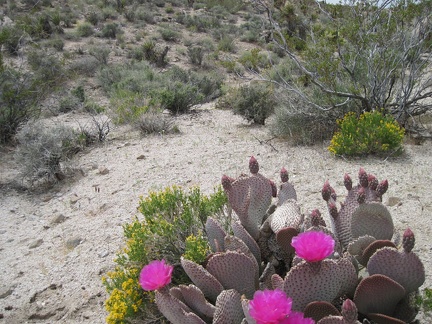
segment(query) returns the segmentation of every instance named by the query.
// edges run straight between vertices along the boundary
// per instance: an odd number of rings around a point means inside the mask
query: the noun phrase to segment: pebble
[[[60,214],[57,215],[52,218],[51,223],[52,224],[59,224],[64,222],[67,218],[65,215],[60,213]]]
[[[43,242],[43,239],[38,239],[34,241],[29,245],[30,250],[31,249],[36,248],[40,246]]]
[[[67,240],[66,243],[66,247],[71,250],[78,246],[82,241],[82,238],[78,236],[77,237],[73,237]]]
[[[102,250],[102,251],[98,253],[98,255],[100,258],[104,258],[108,256],[109,255],[109,251],[107,250]]]
[[[98,168],[99,174],[104,175],[108,174],[110,171],[107,167],[102,166]]]

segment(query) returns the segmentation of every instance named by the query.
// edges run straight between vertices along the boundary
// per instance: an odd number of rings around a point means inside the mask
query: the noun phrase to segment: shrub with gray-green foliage
[[[54,126],[48,126],[41,121],[30,122],[23,126],[17,133],[16,138],[19,143],[16,150],[15,157],[17,164],[20,166],[22,178],[33,184],[38,181],[47,182],[56,182],[65,178],[67,171],[67,163],[73,155],[80,150],[80,145],[77,134],[72,128],[60,125]]]
[[[273,113],[275,108],[278,104],[273,88],[267,84],[263,83],[249,83],[251,84],[240,86],[239,88],[233,89],[227,94],[223,102],[227,108],[231,108],[235,114],[241,115],[243,118],[256,124],[264,125],[267,118]]]
[[[136,125],[139,130],[143,135],[154,134],[162,134],[160,135],[179,132],[178,127],[174,123],[173,118],[164,114],[160,112],[154,112],[150,111],[141,115],[137,121],[136,120]]]
[[[20,125],[39,114],[38,104],[44,94],[43,90],[40,85],[40,81],[36,80],[30,73],[24,73],[9,67],[3,67],[0,71],[0,143],[8,142],[12,139]]]
[[[82,22],[84,23],[79,24],[76,31],[77,35],[81,37],[88,37],[94,34],[95,30],[94,31],[94,27],[91,23],[87,22]]]

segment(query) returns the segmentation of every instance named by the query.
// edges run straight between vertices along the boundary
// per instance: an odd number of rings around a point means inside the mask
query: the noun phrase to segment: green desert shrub
[[[193,47],[188,47],[188,55],[190,63],[191,63],[194,65],[196,65],[201,66],[203,62],[204,56],[204,51],[203,47],[199,46],[191,46]]]
[[[391,115],[386,115],[376,109],[375,111],[365,112],[358,116],[352,112],[345,115],[343,119],[339,119],[337,122],[339,129],[332,138],[328,150],[335,155],[347,155],[347,156],[382,153],[387,154],[401,151],[404,137],[404,131],[394,119]]]
[[[253,83],[245,85],[236,88],[232,88],[218,106],[222,108],[231,108],[235,114],[240,115],[249,121],[251,121],[256,124],[264,125],[266,120],[274,111],[275,107],[278,103],[274,94],[272,87],[262,83]]]
[[[174,123],[173,118],[162,113],[157,111],[147,111],[140,116],[135,123],[138,129],[142,135],[155,134],[166,134],[175,133],[179,132],[178,127]]]
[[[9,67],[3,67],[0,71],[0,144],[11,141],[19,127],[30,119],[38,116],[39,112],[38,104],[44,94],[44,90],[39,81],[35,79],[33,75],[19,71]]]
[[[68,71],[72,72],[73,74],[80,75],[84,75],[90,77],[94,75],[98,70],[98,69],[101,65],[100,61],[96,58],[93,56],[86,55],[81,57],[80,57],[71,62],[68,67]]]
[[[66,78],[66,71],[64,67],[64,64],[55,53],[50,53],[46,51],[40,50],[33,50],[28,53],[27,58],[28,63],[34,73],[35,78],[41,81],[41,84],[48,88],[57,86],[61,84]]]
[[[261,53],[261,49],[259,48],[254,48],[249,51],[245,51],[240,57],[238,60],[245,68],[251,70],[255,72],[259,72],[261,68],[266,68],[270,66],[270,64],[269,60],[265,54]]]
[[[135,123],[142,115],[148,111],[149,107],[145,97],[141,94],[125,89],[118,89],[112,96],[110,101],[112,110],[113,118],[113,123],[118,124]]]
[[[48,126],[44,123],[40,121],[30,122],[23,126],[17,133],[16,138],[19,143],[16,150],[15,159],[17,164],[20,168],[22,177],[30,183],[33,184],[38,181],[47,182],[54,182],[62,179],[66,176],[67,170],[66,165],[70,158],[81,149],[78,135],[72,128],[61,125],[53,126]]]
[[[154,318],[161,316],[152,302],[155,293],[143,291],[138,284],[138,278],[141,268],[150,261],[158,259],[165,259],[169,263],[178,265],[173,272],[172,282],[178,284],[191,282],[179,265],[181,256],[184,255],[195,259],[202,258],[208,251],[201,238],[207,217],[212,216],[225,219],[224,208],[227,201],[224,191],[219,187],[212,194],[205,196],[198,187],[185,190],[175,185],[158,192],[150,192],[148,196],[140,198],[138,209],[140,213],[132,222],[123,226],[126,246],[117,254],[116,263],[116,268],[104,277],[103,281],[109,295],[105,305],[109,314],[107,318],[107,323],[117,323],[126,322],[140,316],[147,318]]]
[[[0,46],[3,46],[5,50],[9,53],[13,55],[17,55],[19,50],[22,45],[24,41],[24,34],[23,30],[15,26],[5,26],[0,29]]]
[[[78,25],[77,28],[76,32],[78,36],[83,37],[88,37],[94,34],[95,30],[94,31],[94,27],[91,23],[87,22],[83,22]]]
[[[339,116],[337,112],[327,111],[319,111],[312,107],[306,107],[303,105],[300,109],[296,107],[292,107],[290,102],[282,99],[282,104],[278,105],[275,110],[275,114],[270,127],[271,132],[276,136],[287,140],[296,145],[312,145],[330,139],[336,127],[335,121]]]
[[[102,28],[101,33],[100,31],[100,36],[106,38],[116,38],[116,37],[120,32],[121,34],[121,28],[118,24],[114,23],[106,23]]]

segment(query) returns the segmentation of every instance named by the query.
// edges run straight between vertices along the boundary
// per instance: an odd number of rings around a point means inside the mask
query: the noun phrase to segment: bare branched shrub
[[[23,179],[32,185],[41,182],[49,183],[59,181],[65,178],[67,174],[67,165],[71,157],[79,151],[81,147],[77,134],[72,128],[61,125],[48,127],[46,124],[40,121],[30,122],[23,126],[17,133],[16,138],[19,143],[15,155],[16,161],[20,168]]]

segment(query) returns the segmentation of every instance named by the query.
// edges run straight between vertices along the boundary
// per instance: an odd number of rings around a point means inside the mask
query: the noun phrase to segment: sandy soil
[[[406,153],[403,157],[386,159],[370,158],[345,160],[331,156],[326,149],[326,144],[312,147],[293,147],[284,142],[273,140],[265,142],[271,137],[265,127],[248,126],[242,119],[228,111],[213,110],[208,105],[196,113],[176,118],[182,134],[140,137],[123,129],[114,130],[105,144],[78,155],[73,163],[84,171],[84,175],[43,193],[31,193],[18,191],[11,186],[18,174],[11,153],[0,152],[0,323],[104,323],[106,315],[103,303],[107,296],[100,278],[115,265],[113,261],[117,251],[123,246],[122,224],[131,220],[136,213],[139,196],[174,184],[185,186],[199,185],[205,193],[211,193],[223,174],[235,177],[248,170],[248,159],[252,154],[259,160],[261,173],[279,183],[279,169],[285,166],[296,189],[304,213],[318,207],[324,215],[328,214],[320,193],[324,181],[328,179],[341,198],[345,193],[342,177],[346,171],[356,178],[361,165],[380,180],[389,179],[389,189],[384,199],[400,232],[409,226],[416,235],[415,251],[419,254],[427,270],[426,286],[431,286],[432,212],[432,197],[429,190],[432,179],[432,142],[426,142],[421,145],[406,145]],[[422,317],[422,323],[430,322]]]

